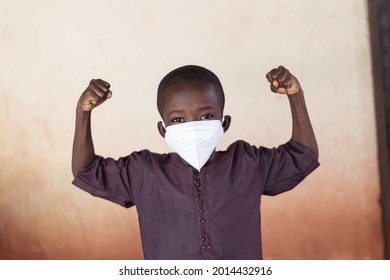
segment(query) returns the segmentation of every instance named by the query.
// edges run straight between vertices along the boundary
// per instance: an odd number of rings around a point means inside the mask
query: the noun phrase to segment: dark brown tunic
[[[176,153],[158,154],[145,150],[133,153],[117,160],[97,156],[82,169],[72,183],[93,195],[106,199],[126,207],[136,205],[140,223],[144,256],[147,259],[262,259],[260,205],[262,195],[275,195],[292,189],[319,165],[311,150],[293,141],[272,149],[252,146],[243,141],[236,141],[225,151],[216,152],[215,157],[202,168],[200,172],[185,164]]]

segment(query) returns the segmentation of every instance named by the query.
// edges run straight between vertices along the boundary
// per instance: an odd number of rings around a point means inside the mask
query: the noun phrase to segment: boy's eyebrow
[[[200,107],[199,110],[202,111],[213,109],[215,108],[212,106],[203,106],[205,107]]]
[[[176,109],[178,110],[173,110],[168,113],[168,117],[169,116],[173,114],[180,114],[184,113],[184,110],[180,109]]]
[[[177,110],[173,110],[168,113],[168,117],[169,117],[173,114],[180,114],[178,115],[185,113],[185,110],[183,109],[175,109]],[[199,111],[203,111],[212,110],[215,108],[213,106],[207,105],[209,106],[204,106],[199,108]]]

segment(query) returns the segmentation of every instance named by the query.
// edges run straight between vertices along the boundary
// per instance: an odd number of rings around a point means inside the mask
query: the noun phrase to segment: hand
[[[82,94],[78,102],[78,106],[84,111],[90,111],[104,102],[112,96],[112,92],[108,89],[110,88],[110,84],[100,79],[92,79],[89,84],[85,91]]]
[[[302,92],[302,89],[298,81],[287,69],[282,66],[279,66],[279,67],[272,70],[268,73],[267,73],[266,77],[270,84],[271,91],[282,94],[293,95]]]

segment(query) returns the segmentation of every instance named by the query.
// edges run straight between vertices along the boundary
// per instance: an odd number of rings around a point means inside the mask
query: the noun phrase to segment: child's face
[[[218,96],[214,91],[213,87],[211,86],[198,83],[182,83],[171,86],[166,90],[164,104],[162,113],[164,122],[165,122],[166,126],[172,125],[184,122],[208,120],[221,120],[222,118],[221,103]]]
[[[174,125],[180,123],[193,121],[222,120],[223,114],[219,97],[215,92],[212,86],[199,83],[189,83],[181,82],[183,83],[176,84],[166,89],[162,111],[162,117],[166,126]],[[228,128],[230,123],[230,116],[226,116],[223,125],[225,132]],[[164,137],[165,133],[165,128],[164,130],[160,121],[158,127],[161,135]]]

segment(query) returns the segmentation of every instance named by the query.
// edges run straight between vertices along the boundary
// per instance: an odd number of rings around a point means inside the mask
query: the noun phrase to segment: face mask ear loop
[[[221,122],[222,125],[225,119],[225,116],[223,116]]]

